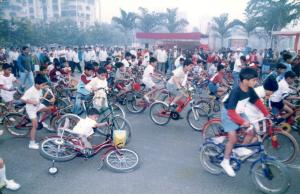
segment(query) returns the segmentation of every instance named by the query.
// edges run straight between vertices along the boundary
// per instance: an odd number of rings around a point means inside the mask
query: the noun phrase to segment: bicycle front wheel
[[[80,120],[80,117],[74,114],[68,114],[64,115],[54,123],[52,123],[56,125],[55,130],[56,128],[59,136],[60,134],[61,133],[63,129],[67,129],[72,130]]]
[[[138,114],[136,113],[140,113],[142,112],[146,109],[147,103],[142,94],[138,93],[133,93],[131,99],[127,99],[126,106],[127,110],[131,113]]]
[[[60,137],[51,137],[42,141],[40,147],[40,154],[45,158],[51,160],[62,162],[71,160],[76,157],[77,154],[75,150],[73,149],[72,148],[72,143]]]
[[[115,172],[122,173],[126,172],[130,172],[134,170],[138,167],[139,163],[139,157],[136,152],[133,151],[128,149],[117,149],[119,150],[114,150],[109,153],[108,154],[105,159],[105,163],[107,167],[111,170]]]
[[[201,114],[202,112],[201,116],[209,115],[211,113],[212,109],[210,102],[209,102],[205,100],[201,100],[195,104],[202,110]]]
[[[123,118],[124,120],[126,117],[126,115],[123,109],[120,105],[116,104],[112,104],[112,107],[114,116],[118,116]]]
[[[204,124],[208,121],[208,117],[207,115],[203,116],[200,115],[203,115],[203,110],[201,108],[197,107],[193,107],[188,111],[187,116],[187,120],[189,125],[196,131],[201,131],[203,127]]]
[[[286,164],[291,163],[295,160],[299,152],[299,146],[295,138],[290,134],[284,131],[274,131],[273,138],[272,136],[268,134],[263,140],[264,147],[267,154],[268,155],[274,157],[279,161]]]
[[[32,127],[31,122],[31,121],[26,118],[27,117],[22,114],[18,113],[10,113],[4,117],[4,125],[10,134],[17,137],[26,137],[29,133]]]
[[[290,184],[290,179],[288,175],[286,167],[281,163],[277,161],[268,159],[263,163],[257,162],[253,167],[251,171],[251,177],[253,182],[258,189],[265,193],[284,193],[288,188]]]
[[[223,150],[221,148],[214,144],[210,143],[203,145],[200,152],[200,163],[203,168],[207,171],[212,174],[218,174],[222,173],[222,169],[219,164],[222,161],[217,160],[217,156],[218,156],[223,153]]]
[[[158,125],[166,125],[170,120],[170,112],[169,107],[166,103],[162,102],[156,102],[152,104],[150,108],[150,117],[153,122]]]

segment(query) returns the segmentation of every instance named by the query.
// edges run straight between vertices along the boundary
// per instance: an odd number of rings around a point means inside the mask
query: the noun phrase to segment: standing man
[[[33,86],[34,82],[33,72],[34,70],[34,66],[32,62],[32,58],[29,53],[29,48],[28,46],[24,46],[22,49],[22,53],[21,54],[18,58],[17,64],[18,64],[20,79],[20,81],[21,85],[25,87],[25,89],[27,89]]]
[[[18,67],[17,62],[19,55],[19,54],[16,49],[17,48],[12,47],[9,53],[9,57],[11,61],[12,67],[12,71],[15,77],[19,77],[19,71]]]
[[[74,51],[72,53],[72,57],[73,67],[72,72],[73,74],[76,68],[76,66],[81,74],[82,72],[82,71],[80,63],[78,49],[76,48],[74,48]]]
[[[158,63],[157,70],[162,73],[165,74],[166,70],[166,66],[167,58],[168,57],[166,52],[164,48],[161,45],[156,52],[157,59]]]
[[[238,48],[236,51],[235,55],[234,53],[235,62],[232,75],[233,75],[234,83],[233,87],[237,87],[239,82],[239,74],[243,66],[242,61],[243,60],[246,60],[246,58],[245,56],[242,60],[241,58],[243,56],[241,52],[241,49]]]
[[[101,46],[99,53],[99,55],[100,67],[104,67],[104,66],[106,62],[106,60],[108,56],[106,49],[103,47],[105,46]]]

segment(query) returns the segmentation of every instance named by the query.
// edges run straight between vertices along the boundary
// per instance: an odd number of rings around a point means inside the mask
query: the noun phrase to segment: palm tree
[[[140,7],[139,8],[140,13],[138,16],[138,26],[141,31],[146,32],[153,32],[157,30],[160,25],[162,25],[163,19],[163,15],[162,13],[154,12],[149,12],[146,8]]]
[[[226,13],[222,14],[218,17],[213,17],[213,21],[212,30],[216,32],[219,37],[221,38],[221,44],[223,48],[224,39],[230,36],[230,30],[233,26],[240,25],[240,21],[239,20],[235,20],[231,22],[229,22],[228,15],[229,14]]]
[[[127,36],[128,38],[128,36],[136,26],[136,22],[137,16],[134,12],[128,12],[128,13],[122,9],[120,9],[121,15],[120,17],[113,17],[112,20],[113,23],[117,24],[118,27],[123,31],[124,31]]]
[[[164,22],[167,29],[170,33],[184,31],[184,29],[189,23],[186,19],[182,19],[184,18],[178,20],[177,17],[178,13],[177,15],[178,8],[171,9],[167,8],[166,13],[164,15],[165,22]]]

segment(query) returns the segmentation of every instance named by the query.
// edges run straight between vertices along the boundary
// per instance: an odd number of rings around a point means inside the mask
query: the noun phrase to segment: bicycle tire
[[[196,131],[201,132],[203,128],[203,125],[209,120],[207,115],[203,116],[200,116],[202,115],[197,112],[199,111],[203,111],[198,107],[193,107],[187,112],[187,116],[186,118],[190,127]],[[193,110],[194,108],[194,112]]]
[[[150,107],[150,117],[152,121],[156,124],[161,126],[165,125],[169,122],[171,118],[170,117],[170,112],[169,107],[166,103],[158,101],[159,102],[154,102]],[[158,121],[154,116],[155,114],[159,114],[157,116],[161,118],[165,118],[165,120],[161,122]],[[159,112],[155,112],[155,108],[158,108]],[[161,106],[161,108],[158,107]],[[161,113],[161,117],[160,115]]]
[[[127,100],[126,103],[126,107],[129,112],[134,114],[143,113],[141,112],[145,111],[146,107],[146,102],[142,94],[138,93],[133,93],[132,99],[131,100]]]
[[[78,116],[74,114],[66,114],[62,116],[57,122],[57,134],[60,135],[62,129],[68,129],[72,130],[79,121],[81,118]]]
[[[139,167],[139,157],[137,153],[132,150],[126,149],[117,149],[119,150],[114,150],[110,152],[109,152],[104,161],[105,161],[105,164],[108,168],[109,169],[115,172],[120,173],[132,172],[133,171]],[[129,154],[131,155],[134,161],[132,162],[128,162]],[[115,165],[117,164],[121,165],[119,166]],[[131,165],[127,166],[125,166],[129,164]]]
[[[0,123],[3,123],[3,120],[5,115],[8,111],[8,108],[4,105],[6,104],[0,103]]]
[[[296,159],[299,152],[299,145],[295,138],[290,134],[288,132],[282,131],[274,131],[274,135],[276,135],[279,145],[279,147],[278,148],[274,148],[274,146],[272,146],[272,138],[269,133],[263,138],[263,142],[266,153],[270,156],[274,157],[279,161],[283,163],[287,164],[291,163]],[[289,141],[287,141],[283,142],[282,138],[284,138]],[[282,153],[279,153],[279,151],[282,151]],[[288,153],[288,151],[291,151],[291,153]],[[287,155],[288,156],[283,156],[283,155]],[[286,143],[289,142],[289,144]]]
[[[60,162],[63,162],[68,161],[73,159],[77,156],[77,152],[74,150],[67,147],[69,147],[73,144],[72,143],[60,137],[50,137],[48,138],[43,140],[40,144],[40,152],[41,156],[45,158],[45,159],[52,160]],[[64,156],[59,156],[60,153],[64,153],[63,152],[68,154]],[[51,149],[57,149],[55,150],[50,150],[50,146],[55,146]],[[66,152],[63,151],[68,151],[68,153]]]
[[[220,164],[214,164],[211,160],[218,155],[224,152],[216,145],[212,143],[206,143],[208,144],[204,144],[201,148],[199,157],[201,166],[208,172],[215,175],[220,174],[221,174],[223,170],[222,169],[219,165]]]
[[[223,128],[221,121],[214,121],[212,122],[204,128],[202,132],[203,132],[203,137],[204,139],[217,137],[222,136],[224,135]]]
[[[17,137],[26,137],[29,133],[32,127],[30,120],[26,121],[25,121],[24,125],[26,125],[23,127],[19,126],[17,130],[16,125],[19,124],[20,124],[21,120],[22,122],[25,116],[23,114],[19,113],[9,113],[5,116],[4,121],[4,125],[9,133],[14,136]]]
[[[263,171],[263,166],[261,162],[258,162],[252,167],[251,172],[251,178],[255,186],[261,191],[265,193],[274,193],[276,194],[283,193],[289,188],[290,184],[290,179],[288,175],[286,167],[281,163],[279,161],[267,159],[263,163],[266,168]],[[277,184],[271,184],[274,186],[278,186],[278,188],[271,188],[265,185],[262,181],[258,179],[257,175],[259,175],[267,179],[265,182],[267,183],[278,179],[280,180],[275,183]],[[275,177],[274,174],[276,170],[278,170],[280,174]],[[266,177],[267,173],[268,175],[270,172],[270,177]]]
[[[126,119],[126,115],[125,112],[121,106],[117,104],[112,104],[112,108],[114,113],[114,116],[118,116],[124,118],[122,119]]]

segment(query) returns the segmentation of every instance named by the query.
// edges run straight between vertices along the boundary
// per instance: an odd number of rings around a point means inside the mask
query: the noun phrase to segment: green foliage
[[[136,14],[132,12],[128,12],[128,13],[122,9],[120,9],[121,16],[119,17],[113,17],[112,20],[115,23],[123,30],[128,32],[132,30],[136,27],[136,22],[137,16]]]
[[[163,15],[162,13],[154,12],[149,12],[148,9],[141,7],[139,8],[140,14],[137,16],[138,20],[137,24],[139,29],[143,32],[155,32],[163,23]]]
[[[165,14],[163,14],[164,18],[164,23],[167,29],[170,33],[176,32],[180,32],[184,31],[185,27],[190,23],[185,19],[178,19],[178,12],[177,14],[178,8],[170,9],[168,7]]]

